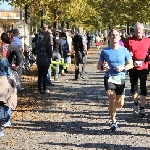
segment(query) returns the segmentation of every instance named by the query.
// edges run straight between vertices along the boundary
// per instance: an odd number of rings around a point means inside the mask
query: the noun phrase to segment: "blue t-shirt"
[[[21,40],[17,37],[14,37],[13,41],[14,40],[12,43],[12,45],[18,47],[18,46],[22,46]]]
[[[107,62],[109,67],[110,67],[110,69],[106,71],[104,76],[106,77],[113,76],[121,76],[121,79],[125,79],[125,70],[124,70],[121,72],[117,72],[116,69],[117,66],[124,66],[126,61],[128,61],[132,59],[129,52],[125,47],[121,46],[116,50],[111,49],[110,45],[109,47],[104,48],[101,53],[100,56],[99,61],[103,62],[105,61]]]

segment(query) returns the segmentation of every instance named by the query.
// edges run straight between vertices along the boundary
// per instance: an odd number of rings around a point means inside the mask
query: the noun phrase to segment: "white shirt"
[[[72,38],[69,36],[67,36],[67,40],[69,47],[69,51],[73,50],[72,49]]]
[[[101,39],[98,35],[96,38],[96,42],[100,42]]]

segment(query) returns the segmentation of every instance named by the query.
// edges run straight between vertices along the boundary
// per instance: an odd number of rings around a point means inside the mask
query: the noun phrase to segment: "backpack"
[[[66,58],[68,53],[69,53],[69,48],[68,43],[66,39],[61,39],[63,40],[61,44],[61,50],[63,53],[63,57]]]
[[[76,34],[73,39],[74,46],[74,50],[77,51],[83,51],[83,45],[82,40],[82,36],[78,34]]]
[[[49,66],[51,62],[51,58],[49,54],[48,53],[50,46],[50,44],[49,43],[43,44],[41,43],[38,50],[37,51],[37,57],[36,61],[37,65],[44,66]]]

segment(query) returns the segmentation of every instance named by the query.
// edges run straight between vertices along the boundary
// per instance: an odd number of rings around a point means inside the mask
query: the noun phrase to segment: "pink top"
[[[119,39],[119,44],[120,46],[124,46],[124,43],[120,40]]]
[[[8,48],[9,44],[3,43],[2,42],[3,52],[3,57],[7,57],[8,52]]]

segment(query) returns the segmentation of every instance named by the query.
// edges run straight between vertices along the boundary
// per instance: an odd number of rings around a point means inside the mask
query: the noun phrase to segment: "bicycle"
[[[28,46],[25,44],[24,49],[24,53],[23,64],[25,68],[25,69],[30,75],[31,71],[30,68],[32,67],[35,62],[36,64],[36,59],[34,54],[32,52],[32,48]]]

